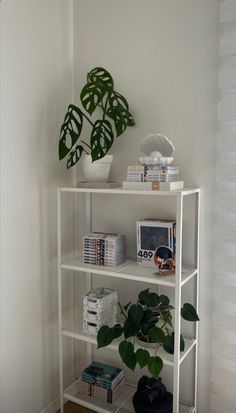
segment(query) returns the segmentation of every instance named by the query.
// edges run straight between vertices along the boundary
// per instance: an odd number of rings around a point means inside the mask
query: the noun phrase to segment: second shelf
[[[109,267],[92,265],[84,264],[82,255],[78,257],[61,263],[62,269],[67,269],[75,271],[88,272],[95,274],[103,275],[111,277],[115,277],[132,280],[133,281],[147,282],[152,284],[156,284],[175,288],[176,284],[176,279],[177,275],[163,275],[156,273],[154,269],[138,265],[135,259],[128,259],[125,263],[119,266],[115,267]],[[181,277],[181,287],[199,272],[196,268],[189,268],[183,267]]]

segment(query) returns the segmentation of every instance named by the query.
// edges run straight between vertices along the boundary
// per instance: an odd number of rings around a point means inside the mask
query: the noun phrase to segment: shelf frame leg
[[[92,231],[92,194],[90,193],[85,193],[85,222],[86,234],[91,233]],[[86,286],[87,292],[91,290],[92,288],[92,276],[91,272],[86,272]],[[90,364],[92,361],[92,344],[87,343],[87,364]]]
[[[182,257],[182,243],[183,217],[183,195],[181,192],[177,195],[176,216],[176,262],[175,297],[175,320],[174,325],[175,329],[174,348],[174,360],[173,383],[173,413],[179,413],[179,391],[180,369],[180,343],[181,321],[180,313],[181,305],[181,291]]]
[[[57,189],[57,251],[58,273],[58,323],[59,355],[59,376],[60,408],[60,413],[64,413],[64,407],[63,392],[64,388],[63,383],[63,354],[62,331],[62,292],[61,265],[62,257],[61,259],[62,254],[61,237],[61,193],[60,189]]]
[[[199,315],[199,274],[200,252],[200,229],[201,199],[200,190],[196,195],[195,202],[196,232],[196,266],[197,270],[196,279],[196,310]],[[199,330],[198,321],[196,324],[195,334],[196,338],[195,355],[195,373],[194,394],[194,405],[195,409],[194,412],[196,413],[197,411],[197,392],[198,382],[197,384],[198,378],[198,342]]]

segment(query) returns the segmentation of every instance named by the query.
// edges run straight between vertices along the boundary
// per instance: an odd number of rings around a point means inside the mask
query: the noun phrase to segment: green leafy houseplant
[[[124,339],[120,342],[118,351],[122,360],[128,368],[134,371],[137,364],[140,368],[147,367],[153,377],[158,377],[163,367],[163,361],[156,353],[161,346],[167,353],[174,354],[174,331],[172,323],[172,316],[171,312],[174,308],[170,303],[169,297],[163,295],[159,295],[146,289],[139,293],[137,303],[133,304],[130,302],[124,306],[119,305],[125,321],[123,325],[117,324],[111,328],[105,325],[100,328],[97,335],[97,342],[98,348],[105,347],[112,343],[117,338],[123,336]],[[200,320],[194,307],[190,303],[185,303],[181,309],[181,315],[183,319],[194,322]],[[180,351],[184,351],[185,344],[183,336],[180,334]],[[154,348],[154,355],[151,355],[147,348],[147,343],[151,343]],[[140,348],[136,348],[137,341],[142,344]]]
[[[127,101],[124,96],[115,91],[113,79],[108,71],[100,67],[96,67],[87,74],[87,82],[83,88],[80,95],[80,99],[82,106],[87,113],[83,112],[77,105],[70,104],[60,131],[59,150],[59,159],[61,160],[68,156],[67,163],[67,168],[74,166],[78,161],[83,153],[91,154],[92,161],[98,160],[104,157],[113,145],[115,136],[119,136],[125,131],[128,126],[134,126],[135,124],[133,117],[129,110],[129,106]],[[90,124],[91,130],[90,141],[86,142],[80,138],[81,136],[85,120]],[[96,109],[100,109],[100,118],[94,121],[92,116]]]

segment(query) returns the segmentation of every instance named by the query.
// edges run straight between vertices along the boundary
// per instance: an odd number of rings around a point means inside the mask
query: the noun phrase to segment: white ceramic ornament
[[[157,133],[155,134],[151,134],[144,138],[141,144],[141,152],[148,156],[143,156],[138,159],[142,165],[160,165],[164,166],[170,164],[174,159],[172,156],[174,152],[175,148],[173,144],[170,139],[163,135]]]
[[[144,138],[141,144],[141,152],[147,155],[149,155],[153,152],[157,152],[156,151],[161,153],[162,157],[170,157],[173,155],[175,148],[173,144],[170,139],[165,136],[158,133],[154,134],[151,134]]]

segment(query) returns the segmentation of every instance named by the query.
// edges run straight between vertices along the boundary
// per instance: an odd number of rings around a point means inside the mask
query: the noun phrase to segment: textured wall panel
[[[218,131],[217,146],[217,157],[218,163],[216,173],[217,188],[215,214],[215,269],[214,292],[212,364],[212,371],[211,378],[212,384],[211,413],[235,413],[236,393],[236,276],[236,0],[223,0],[221,4],[220,12],[219,69]]]

